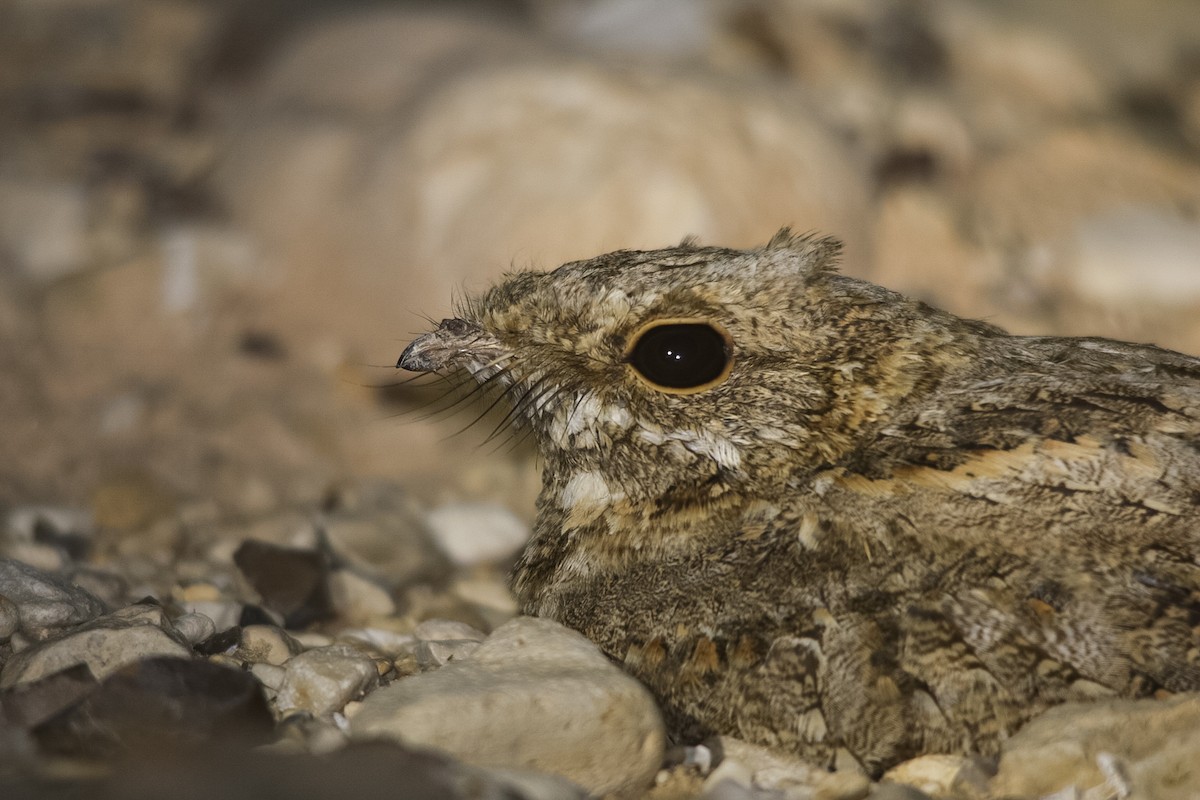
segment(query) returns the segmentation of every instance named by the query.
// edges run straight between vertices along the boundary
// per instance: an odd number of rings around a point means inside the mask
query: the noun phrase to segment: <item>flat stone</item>
[[[438,670],[401,680],[368,696],[351,722],[351,736],[358,739],[387,738],[440,749],[480,766],[531,769],[565,776],[596,795],[647,788],[661,762],[665,736],[659,712],[646,689],[612,664],[593,644],[577,633],[548,620],[520,617],[498,628],[468,659],[452,662]]]
[[[275,702],[277,711],[281,717],[295,711],[305,711],[319,717],[340,710],[351,700],[355,699],[376,686],[378,682],[378,671],[375,660],[350,645],[336,644],[306,651],[288,661],[285,667],[286,673],[279,687]]]
[[[0,594],[8,598],[18,610],[21,632],[32,638],[43,638],[58,629],[74,626],[97,617],[105,612],[104,604],[90,593],[55,575],[42,571],[22,562],[4,558],[0,563]]]
[[[34,644],[11,657],[0,672],[0,689],[35,680],[78,664],[86,664],[97,679],[102,680],[120,668],[137,661],[158,656],[191,659],[191,648],[173,631],[169,633],[161,625],[166,624],[161,609],[136,606],[131,606],[72,629],[47,640]]]

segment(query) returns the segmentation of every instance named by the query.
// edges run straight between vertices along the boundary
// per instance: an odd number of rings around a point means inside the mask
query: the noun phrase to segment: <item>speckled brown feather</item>
[[[837,243],[783,232],[761,250],[739,251],[688,245],[658,251],[613,253],[546,273],[515,274],[409,347],[400,365],[421,370],[461,369],[508,388],[546,461],[535,532],[513,575],[522,610],[557,619],[585,633],[653,689],[678,736],[688,740],[718,731],[828,762],[848,753],[873,773],[919,752],[995,752],[1000,742],[1036,712],[1066,700],[1200,688],[1200,360],[1162,349],[1105,340],[1012,336],[985,324],[966,321],[833,270]],[[624,356],[631,332],[654,318],[712,320],[731,334],[734,360],[728,379],[707,391],[684,395],[657,392],[636,376]]]

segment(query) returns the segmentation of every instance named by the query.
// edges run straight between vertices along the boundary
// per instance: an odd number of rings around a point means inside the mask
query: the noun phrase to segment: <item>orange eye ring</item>
[[[698,318],[657,318],[644,323],[631,337],[622,357],[642,383],[657,391],[671,394],[686,395],[706,391],[724,382],[732,371],[734,360],[734,342],[725,327],[710,319]]]

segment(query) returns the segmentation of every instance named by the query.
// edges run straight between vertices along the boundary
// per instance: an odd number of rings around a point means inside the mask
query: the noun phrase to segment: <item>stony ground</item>
[[[0,3],[0,693],[0,795],[7,797],[331,797],[366,793],[413,797],[857,798],[1179,798],[1200,796],[1200,699],[1188,697],[1055,710],[1012,739],[999,762],[932,755],[872,782],[849,766],[832,773],[732,742],[668,743],[648,695],[571,631],[516,616],[504,574],[528,531],[537,466],[522,445],[482,445],[488,423],[454,437],[482,408],[437,413],[438,385],[399,384],[391,366],[411,335],[447,313],[454,292],[481,288],[509,267],[547,267],[619,247],[659,247],[691,235],[740,247],[763,242],[782,224],[840,235],[847,243],[844,270],[1021,332],[1113,335],[1200,353],[1200,19],[1191,0],[1014,0],[523,0],[422,4],[280,0],[59,0]]]

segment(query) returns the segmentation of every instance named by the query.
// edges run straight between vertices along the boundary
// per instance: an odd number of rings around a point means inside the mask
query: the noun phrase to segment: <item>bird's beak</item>
[[[476,324],[455,318],[442,320],[438,328],[413,340],[403,352],[397,363],[397,367],[416,372],[432,372],[440,370],[448,366],[460,356],[473,354],[482,340],[491,338]]]

